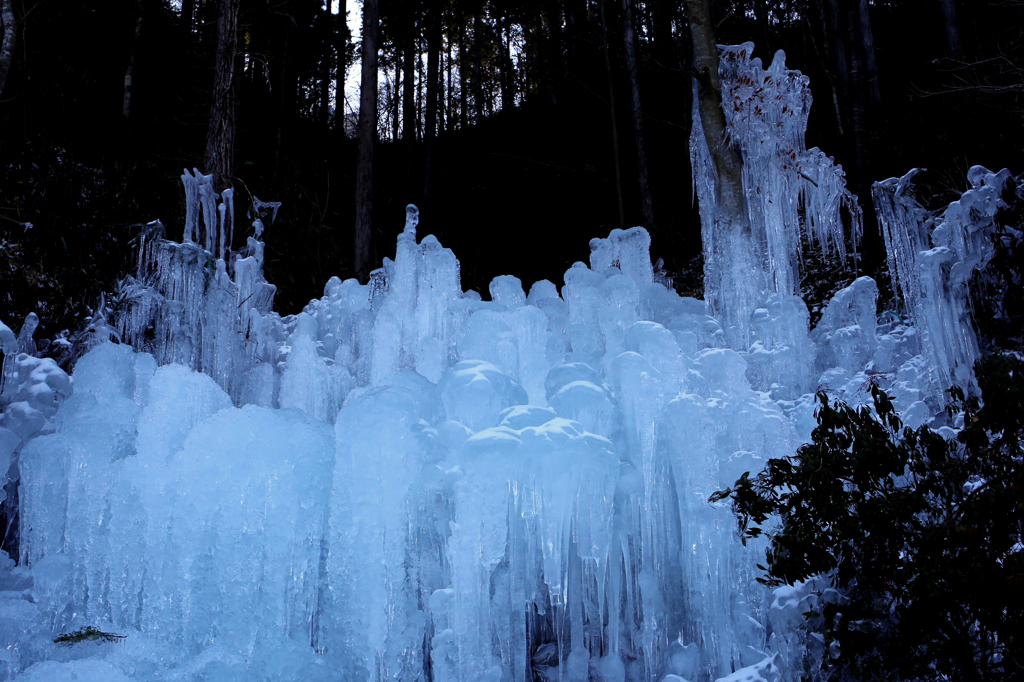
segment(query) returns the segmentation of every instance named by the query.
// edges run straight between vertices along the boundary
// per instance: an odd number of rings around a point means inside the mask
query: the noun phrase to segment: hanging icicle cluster
[[[808,78],[798,71],[786,69],[784,52],[778,51],[769,69],[762,68],[760,59],[752,58],[753,42],[737,46],[720,47],[720,71],[723,103],[730,139],[740,150],[743,160],[743,181],[749,219],[764,270],[771,275],[770,292],[788,296],[796,292],[802,241],[806,237],[845,264],[847,255],[843,210],[848,216],[851,243],[855,249],[862,231],[862,213],[855,196],[847,190],[843,170],[818,148],[806,149],[804,141],[812,98]],[[716,240],[722,238],[715,229],[715,211],[703,209],[716,204],[716,181],[695,98],[693,127],[690,147],[695,189],[700,201],[704,246],[707,261],[706,286],[712,287],[707,296],[713,308],[728,304],[729,297],[712,289],[723,279],[718,274],[729,271],[729,264],[714,256]]]

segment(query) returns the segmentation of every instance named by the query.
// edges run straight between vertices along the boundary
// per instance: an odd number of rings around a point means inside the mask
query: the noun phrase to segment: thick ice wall
[[[867,367],[873,360],[880,346],[876,336],[876,310],[878,291],[875,281],[869,277],[861,277],[837,293],[827,305],[816,327],[810,334],[816,348],[814,367],[818,373],[837,367],[856,373]]]
[[[621,417],[613,392],[596,369],[583,363],[569,363],[554,367],[547,375],[545,382],[545,390],[548,403],[558,416],[577,422],[587,431],[608,438],[618,437],[621,431]]]
[[[122,461],[136,453],[136,430],[140,407],[135,401],[136,394],[144,394],[154,365],[149,364],[127,346],[102,344],[82,358],[75,369],[76,390],[57,413],[54,433],[31,441],[21,453],[22,484],[20,489],[22,534],[20,550],[21,562],[30,566],[55,555],[65,555],[70,559],[65,576],[57,583],[57,595],[42,595],[42,600],[67,598],[80,607],[79,616],[106,621],[111,617],[109,606],[111,534],[106,515],[114,500],[112,490]],[[52,615],[58,624],[66,625],[72,614],[64,611],[68,602],[51,605],[61,610]]]
[[[15,434],[22,442],[26,442],[42,430],[55,415],[60,404],[72,391],[72,379],[50,358],[38,358],[25,353],[17,353],[11,356],[9,363],[5,363],[9,369],[4,383],[0,408],[4,408],[0,416],[0,427]]]
[[[141,461],[155,465],[166,463],[183,445],[186,438],[199,423],[221,410],[231,407],[230,397],[208,376],[178,364],[171,364],[156,369],[150,382],[148,399],[139,418],[137,453]]]
[[[320,589],[321,545],[333,455],[331,431],[296,411],[277,412],[254,407],[234,410],[226,393],[208,377],[171,364],[158,370],[151,356],[132,353],[129,347],[105,344],[85,355],[75,368],[76,392],[57,417],[55,434],[32,440],[22,454],[22,561],[55,574],[37,591],[58,632],[100,622],[151,633],[194,652],[214,639],[231,650],[251,650],[257,632],[311,642]],[[139,412],[145,416],[136,436]]]
[[[423,668],[422,645],[426,630],[426,615],[420,610],[434,590],[443,587],[439,580],[442,539],[429,530],[436,526],[420,518],[431,514],[422,499],[411,488],[427,476],[438,458],[430,436],[443,415],[436,387],[420,375],[405,371],[354,399],[341,410],[335,426],[337,462],[330,511],[329,554],[326,566],[330,585],[329,621],[324,623],[323,646],[338,659],[344,678],[356,680],[416,679]],[[416,527],[426,529],[426,538],[412,530]]]
[[[111,511],[111,535],[139,545],[122,567],[118,555],[112,555],[121,601],[113,604],[125,610],[116,623],[156,634],[193,652],[214,641],[230,651],[251,652],[256,643],[291,638],[307,644],[313,643],[322,584],[322,543],[334,456],[331,430],[301,412],[247,406],[220,410],[194,427],[179,451],[160,465],[136,457],[125,461],[119,507]],[[147,521],[140,539],[138,519]]]
[[[627,230],[613,229],[606,239],[597,238],[590,241],[591,250],[590,265],[595,272],[603,273],[610,269],[617,269],[624,275],[632,279],[638,288],[643,288],[653,282],[653,269],[650,256],[650,235],[645,229],[637,227]]]
[[[33,665],[17,678],[21,682],[127,682],[131,679],[113,664],[100,660],[88,660],[84,661],[65,662],[45,661]]]
[[[354,279],[342,281],[336,277],[332,277],[325,286],[324,298],[310,301],[304,312],[316,318],[318,331],[317,341],[322,342],[325,356],[333,359],[351,369],[355,359],[360,354],[359,343],[360,339],[356,318],[369,310],[369,289]]]
[[[451,634],[436,638],[439,655],[452,646],[459,655],[461,680],[491,675],[496,679],[528,680],[531,667],[529,652],[538,644],[554,652],[548,666],[560,665],[567,679],[586,679],[592,657],[599,657],[602,638],[602,606],[598,586],[606,579],[612,529],[612,502],[619,465],[611,441],[583,430],[578,423],[556,417],[546,408],[510,408],[504,412],[503,424],[477,432],[463,444],[458,459],[462,475],[455,484],[456,515],[448,548],[455,597],[444,605],[445,621],[451,625]]]
[[[523,305],[510,309],[499,303],[494,307],[487,307],[483,304],[471,313],[457,344],[459,357],[478,359],[488,361],[519,382],[527,392],[530,401],[535,404],[544,404],[543,381],[552,363],[548,348],[561,346],[561,339],[548,330],[549,320],[543,311],[535,307]]]
[[[748,615],[758,615],[760,592],[748,573],[752,555],[735,543],[728,510],[709,508],[705,501],[710,493],[732,484],[743,471],[759,469],[766,458],[790,453],[797,442],[792,427],[773,401],[750,389],[744,357],[728,349],[705,349],[689,360],[688,380],[683,389],[666,390],[661,376],[644,357],[628,352],[617,358],[613,386],[623,405],[629,455],[638,470],[641,486],[631,491],[629,507],[638,510],[622,518],[642,540],[642,560],[627,561],[645,614],[639,642],[650,670],[666,669],[671,650],[663,632],[681,633],[685,644],[700,643],[699,669],[712,678],[753,661],[747,645],[764,648],[763,632],[749,631]],[[662,350],[650,354],[668,357]]]
[[[585,264],[578,262],[565,272],[562,294],[567,309],[566,332],[570,349],[566,359],[599,366],[605,354],[604,338],[601,333],[598,316],[603,303],[600,293],[600,287],[606,279],[601,274],[591,271]]]
[[[529,401],[523,388],[495,365],[479,360],[464,360],[453,366],[442,378],[438,385],[444,407],[449,419],[458,421],[472,431],[476,432],[496,425],[503,410],[514,405],[525,405]]]
[[[783,296],[779,294],[770,294],[763,307],[756,309],[751,317],[751,330],[754,341],[744,356],[748,364],[747,376],[755,390],[770,392],[774,399],[794,399],[812,388],[812,366],[815,348],[807,333],[809,316],[806,305],[799,296]]]
[[[228,391],[204,374],[139,355],[107,369],[85,396],[141,409],[137,437],[119,440],[109,424],[93,451],[111,454],[84,467],[106,500],[103,528],[88,520],[102,517],[98,507],[69,504],[85,454],[73,441],[102,420],[73,401],[54,434],[34,440],[27,511],[38,522],[25,551],[47,572],[45,608],[57,625],[90,617],[206,657],[185,675],[272,677],[268,650],[301,659],[316,650],[344,679],[531,680],[535,677],[640,681],[670,675],[709,680],[766,659],[766,594],[751,579],[760,548],[738,546],[729,510],[707,505],[706,498],[771,457],[792,454],[798,437],[774,400],[799,389],[811,369],[805,309],[792,298],[769,296],[751,326],[762,345],[746,353],[727,350],[722,327],[704,305],[652,281],[646,232],[631,229],[593,242],[592,269],[581,263],[568,270],[562,296],[551,282],[538,282],[525,297],[521,282],[509,275],[492,281],[490,302],[460,291],[455,255],[408,229],[399,238],[399,253],[365,286],[333,279],[301,315],[284,318],[250,307],[244,345],[229,370]],[[69,539],[71,528],[91,534],[89,547]],[[281,410],[230,406],[257,400]],[[246,663],[214,665],[214,659],[233,656]],[[834,324],[851,327],[861,311]]]
[[[352,387],[353,380],[347,368],[337,363],[328,364],[328,360],[319,355],[316,342],[317,326],[315,320],[303,312],[300,316],[300,323],[289,338],[289,350],[286,367],[281,377],[279,404],[282,409],[297,408],[322,421],[333,422],[344,398]],[[303,320],[309,324],[303,325]]]

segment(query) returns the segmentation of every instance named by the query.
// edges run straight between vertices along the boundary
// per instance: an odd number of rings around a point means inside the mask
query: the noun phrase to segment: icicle
[[[39,319],[35,312],[31,312],[26,316],[18,335],[18,345],[20,353],[25,353],[29,355],[34,355],[37,349],[34,337],[35,332],[39,325]]]
[[[218,213],[217,250],[214,255],[219,259],[224,257],[225,253],[225,238],[227,226],[226,219],[227,205],[221,202],[218,206]]]
[[[222,206],[226,207],[226,220],[230,226],[228,229],[223,223],[225,219],[222,215],[222,231],[229,230],[226,235],[222,234],[222,245],[219,253],[219,257],[225,257],[229,253],[233,246],[233,235],[235,222],[233,197],[234,193],[233,189],[229,188],[222,192]],[[226,250],[223,242],[226,236]]]
[[[927,248],[929,243],[927,224],[930,215],[911,195],[912,180],[922,169],[914,168],[901,178],[892,178],[872,184],[872,197],[885,242],[889,272],[893,285],[893,290],[900,295],[908,311],[915,311],[919,305],[920,287],[918,272],[918,254]]]
[[[265,202],[253,195],[253,209],[258,216],[262,216],[265,209],[271,211],[270,222],[271,226],[276,219],[277,213],[281,205],[281,202]]]
[[[968,172],[972,187],[937,216],[923,208],[911,195],[912,179],[921,169],[914,169],[899,179],[893,178],[873,184],[872,195],[885,239],[889,267],[894,286],[915,324],[922,328],[924,344],[933,376],[932,394],[939,396],[953,383],[966,387],[973,384],[973,365],[980,355],[971,314],[968,283],[974,273],[985,266],[995,253],[990,233],[995,229],[994,216],[1006,203],[1001,199],[1005,184],[1011,177],[1008,169],[994,174],[978,165]]]
[[[205,232],[202,244],[207,251],[212,253],[215,247],[218,221],[217,196],[213,186],[213,175],[203,175],[199,173],[198,169],[194,169],[199,183],[199,196],[202,207]]]
[[[199,194],[199,188],[197,176],[194,176],[185,168],[181,177],[184,186],[185,194],[186,214],[183,238],[184,243],[192,242],[196,233],[198,228]]]
[[[403,234],[411,236],[415,241],[417,234],[417,227],[419,223],[419,208],[412,204],[406,206],[406,222],[403,230]]]

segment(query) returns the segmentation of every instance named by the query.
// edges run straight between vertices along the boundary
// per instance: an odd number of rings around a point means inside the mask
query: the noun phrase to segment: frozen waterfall
[[[744,319],[750,342],[738,348],[720,320],[729,301],[728,250],[709,246],[709,303],[681,296],[654,279],[648,233],[639,227],[592,240],[590,261],[567,269],[562,286],[501,276],[490,283],[489,300],[462,288],[458,259],[433,236],[420,237],[416,207],[410,207],[394,254],[365,284],[333,278],[300,314],[283,317],[272,310],[274,287],[263,278],[262,215],[243,249],[231,251],[235,197],[214,194],[206,176],[185,172],[187,212],[184,244],[167,242],[155,223],[141,242],[138,272],[123,288],[130,307],[108,330],[128,343],[97,343],[68,376],[51,360],[33,356],[34,319],[26,321],[20,338],[0,322],[4,366],[0,411],[0,471],[20,526],[19,565],[0,552],[0,680],[314,680],[356,682],[690,682],[798,680],[806,658],[821,654],[799,628],[815,597],[813,584],[769,590],[754,581],[763,545],[739,543],[730,509],[707,498],[772,457],[790,456],[813,428],[813,390],[824,389],[851,403],[865,402],[872,380],[889,390],[909,426],[929,423],[937,412],[935,381],[960,376],[976,348],[963,305],[966,276],[984,262],[984,228],[997,206],[1001,174],[973,173],[974,188],[936,224],[884,182],[876,192],[910,319],[876,318],[877,284],[862,277],[834,297],[814,330],[796,290],[800,229],[841,256],[844,246],[840,206],[860,217],[831,160],[801,143],[809,102],[805,79],[779,59],[765,72],[745,47],[727,49],[722,69],[737,103],[765,96],[781,136],[763,136],[756,117],[730,119],[747,160],[762,140],[767,151],[745,174],[759,248],[753,255],[771,281]],[[61,647],[53,637],[87,627],[126,636],[120,642]],[[697,176],[702,209],[709,197],[707,174]],[[952,265],[934,277],[928,259]],[[714,221],[705,217],[705,237],[714,243]]]

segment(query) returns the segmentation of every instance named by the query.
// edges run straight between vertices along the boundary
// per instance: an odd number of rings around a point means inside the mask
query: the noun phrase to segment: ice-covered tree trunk
[[[717,194],[720,209],[739,225],[740,229],[750,230],[749,222],[746,218],[745,203],[742,188],[742,159],[738,150],[728,143],[726,122],[722,102],[718,49],[711,20],[709,0],[686,0],[686,8],[694,50],[694,68],[698,75],[698,104],[706,141],[710,152],[717,178]]]
[[[713,167],[716,199],[714,207],[701,207],[710,218],[704,225],[713,225],[714,240],[708,229],[704,229],[705,273],[706,298],[713,312],[722,316],[728,343],[731,347],[745,349],[748,341],[749,319],[766,279],[762,266],[753,257],[755,247],[743,189],[743,160],[738,149],[730,143],[722,100],[718,52],[708,0],[686,0],[685,4],[694,50],[694,68],[698,76],[695,110],[699,111],[704,137]],[[731,264],[731,268],[722,268],[720,264]]]
[[[218,34],[210,117],[205,155],[206,170],[214,174],[215,186],[219,190],[230,184],[228,179],[233,169],[235,133],[237,114],[237,103],[238,71],[236,61],[237,53],[239,0],[220,0]]]
[[[16,22],[11,0],[2,0],[2,7],[0,7],[0,22],[2,22],[2,42],[0,42],[0,95],[2,95],[13,57],[13,50],[16,34]]]
[[[851,5],[845,8],[845,29],[849,39],[850,48],[847,53],[848,88],[847,97],[851,120],[853,156],[853,168],[852,179],[856,189],[864,184],[865,166],[867,158],[868,110],[865,94],[865,60],[859,43],[863,35],[860,29],[861,12]]]
[[[721,320],[727,345],[736,350],[751,350],[751,360],[778,371],[777,376],[761,376],[757,383],[762,391],[777,383],[798,391],[810,389],[807,369],[812,351],[807,335],[807,310],[797,295],[803,238],[816,242],[845,266],[847,258],[843,208],[847,215],[854,246],[861,232],[861,209],[846,187],[844,172],[818,148],[806,149],[805,137],[812,98],[807,77],[786,67],[784,52],[778,51],[767,70],[753,57],[754,43],[725,47],[715,46],[705,0],[688,0],[698,82],[691,135],[691,162],[696,192],[700,201],[705,268],[705,298],[712,313]],[[779,361],[764,362],[774,354]]]
[[[377,125],[377,106],[378,32],[379,14],[377,0],[365,0],[363,7],[363,21],[361,83],[359,120],[359,146],[356,174],[356,214],[354,248],[354,267],[357,278],[362,282],[368,281],[370,258],[370,242],[373,202],[373,154]]]

